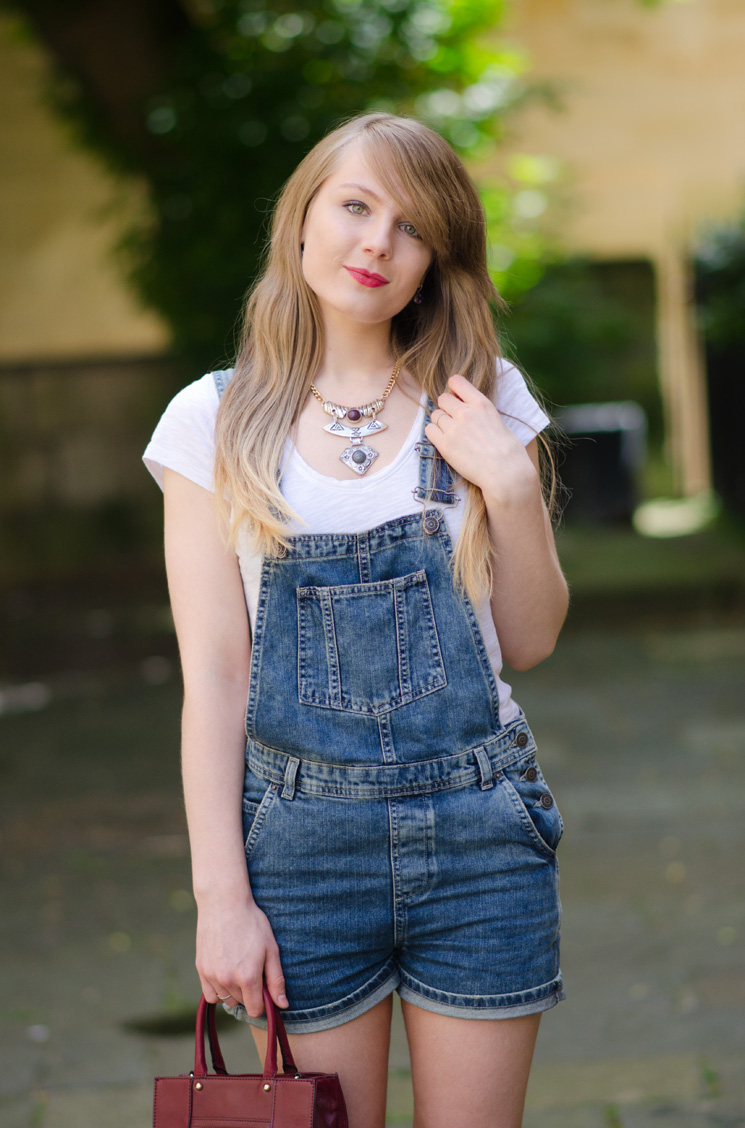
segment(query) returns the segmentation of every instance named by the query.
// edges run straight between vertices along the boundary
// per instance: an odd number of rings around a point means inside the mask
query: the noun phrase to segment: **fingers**
[[[235,1005],[235,1001],[227,988],[224,988],[218,984],[213,984],[212,982],[200,975],[200,981],[203,995],[207,1002],[213,1004],[226,1001],[231,1005]]]
[[[463,399],[449,392],[445,392],[438,396],[437,405],[434,409],[430,417],[433,424],[441,428],[454,418],[457,418],[471,406]]]
[[[260,1017],[264,1012],[263,987],[263,977],[260,970],[255,974],[249,974],[241,978],[240,983],[235,987],[234,995],[238,995],[243,1006],[250,1017]]]
[[[433,415],[437,412],[441,412],[445,415],[452,417],[460,409],[464,407],[464,401],[460,400],[454,396],[448,393],[443,393],[438,398],[438,402]]]
[[[438,397],[438,406],[449,413],[453,414],[453,409],[462,408],[466,406],[482,406],[491,405],[489,398],[471,384],[466,378],[459,374],[455,374],[448,379],[448,389]]]
[[[202,991],[208,1003],[223,1003],[229,1006],[242,1005],[250,1017],[260,1017],[264,1012],[263,986],[265,981],[271,996],[278,1007],[287,1008],[289,1004],[286,994],[286,987],[278,950],[268,952],[262,975],[261,971],[241,977],[239,982],[232,982],[228,984],[202,979]]]
[[[444,435],[442,430],[435,424],[431,422],[425,427],[425,437],[433,444],[440,454],[444,454],[441,448],[441,445]]]
[[[260,973],[255,976],[249,975],[237,982],[226,983],[214,980],[209,982],[202,980],[202,991],[208,1003],[218,1003],[230,1006],[243,1005],[250,1017],[259,1017],[264,1013],[263,990],[263,978]],[[228,979],[226,974],[222,979]]]
[[[430,421],[431,425],[442,429],[442,425],[447,421],[451,421],[451,416],[443,409],[437,406],[431,414]]]
[[[278,949],[267,954],[264,972],[267,987],[273,1000],[281,1009],[289,1005],[285,990],[285,982],[281,966]]]
[[[486,398],[469,380],[459,373],[451,375],[448,381],[448,388],[450,393],[455,397],[464,402],[469,402],[476,401],[481,398]]]

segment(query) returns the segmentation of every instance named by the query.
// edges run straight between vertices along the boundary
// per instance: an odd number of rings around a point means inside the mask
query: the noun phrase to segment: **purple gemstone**
[[[348,419],[352,421],[358,421],[361,417],[361,413],[357,408],[352,408],[348,410],[347,415]]]

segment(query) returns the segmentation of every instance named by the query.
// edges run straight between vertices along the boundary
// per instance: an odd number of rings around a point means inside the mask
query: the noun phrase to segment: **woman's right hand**
[[[266,915],[252,900],[200,907],[198,916],[196,965],[205,999],[209,1002],[225,1001],[229,1005],[242,1004],[250,1017],[259,1017],[265,1012],[262,988],[264,980],[275,1003],[282,1009],[288,1006],[278,946]]]

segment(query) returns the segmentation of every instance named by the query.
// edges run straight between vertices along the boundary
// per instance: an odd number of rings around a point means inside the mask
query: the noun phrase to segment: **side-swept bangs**
[[[363,127],[359,135],[366,156],[375,172],[406,215],[410,217],[423,239],[432,249],[441,267],[450,264],[471,268],[474,260],[485,255],[486,241],[485,220],[481,201],[463,165],[448,144],[439,134],[414,120],[376,114],[358,120]]]

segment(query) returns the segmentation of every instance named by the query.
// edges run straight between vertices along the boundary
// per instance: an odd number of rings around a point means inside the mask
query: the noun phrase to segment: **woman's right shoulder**
[[[207,420],[214,426],[220,399],[217,378],[223,377],[223,373],[208,372],[200,378],[182,388],[171,400],[164,411],[162,419],[170,417],[185,422]],[[232,370],[228,370],[225,375],[232,374]]]
[[[164,467],[175,470],[204,488],[212,490],[215,449],[215,425],[219,402],[218,383],[226,384],[230,369],[217,374],[210,372],[180,390],[168,404],[155,429],[143,456],[145,464],[162,489]]]

